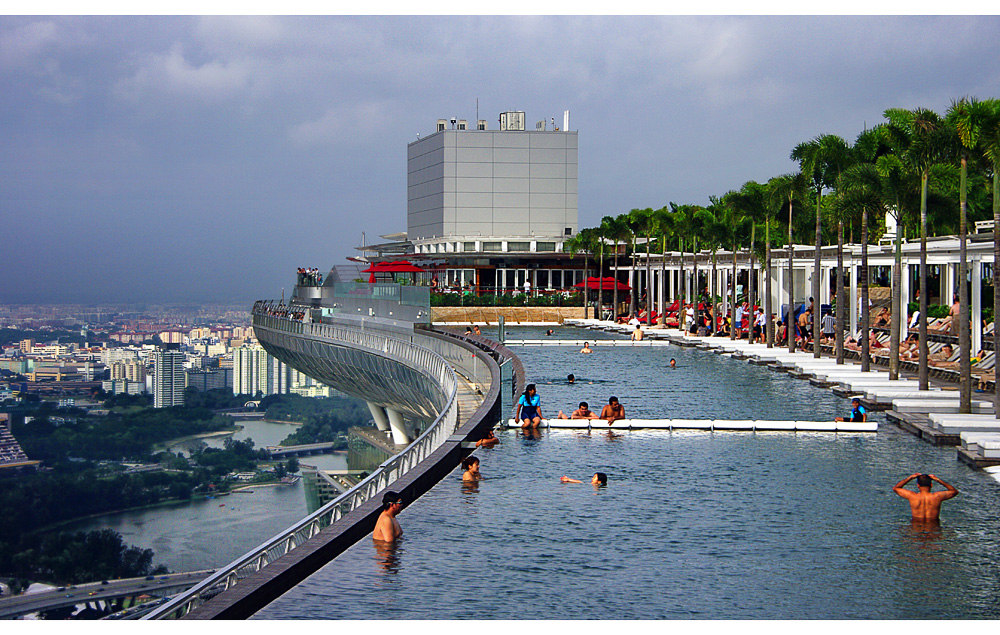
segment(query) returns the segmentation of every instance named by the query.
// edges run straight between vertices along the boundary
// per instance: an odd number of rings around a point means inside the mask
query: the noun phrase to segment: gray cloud
[[[525,109],[529,123],[572,110],[572,127],[580,131],[580,225],[595,224],[601,216],[668,202],[703,202],[750,179],[762,180],[794,168],[787,154],[796,143],[828,131],[851,139],[889,107],[931,107],[941,112],[959,95],[996,96],[1000,70],[996,17],[424,17],[297,18],[149,17],[0,17],[0,168],[5,176],[0,195],[5,232],[4,276],[0,277],[0,301],[245,299],[278,294],[296,266],[328,267],[351,254],[362,238],[405,229],[405,146],[419,134],[430,133],[439,117],[475,118],[477,97],[480,117],[495,125],[499,111]]]

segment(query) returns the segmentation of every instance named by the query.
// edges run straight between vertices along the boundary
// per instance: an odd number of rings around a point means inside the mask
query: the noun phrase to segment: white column
[[[819,320],[821,313],[821,304],[830,304],[830,283],[832,271],[832,267],[826,266],[821,262],[821,267],[820,271],[821,279],[821,293],[820,298],[817,302],[817,311],[819,312],[817,316],[817,321]]]
[[[910,268],[907,259],[903,259],[901,266],[901,295],[900,310],[901,314],[900,327],[900,341],[906,340],[908,330],[908,304],[910,300]]]
[[[849,307],[850,311],[849,318],[849,331],[851,335],[857,332],[859,320],[858,319],[858,266],[852,259],[849,264],[850,272],[850,290]]]
[[[777,300],[774,304],[774,312],[779,315],[780,321],[785,322],[787,318],[787,313],[782,311],[781,306],[785,299],[784,280],[784,275],[787,263],[780,266],[776,264],[774,265],[776,277],[776,292]]]
[[[953,296],[955,292],[955,264],[949,263],[942,265],[942,292],[941,305],[951,306],[953,302]]]
[[[982,313],[981,309],[982,301],[981,294],[982,284],[982,261],[977,257],[972,260],[971,266],[972,280],[972,285],[970,301],[971,307],[971,348],[970,357],[974,357],[982,347]]]
[[[370,402],[366,402],[375,422],[376,426],[379,430],[384,432],[390,430],[390,424],[384,408]]]
[[[403,419],[402,414],[395,410],[387,408],[386,410],[390,424],[394,443],[398,445],[405,445],[410,443],[410,439],[407,433],[405,423]]]

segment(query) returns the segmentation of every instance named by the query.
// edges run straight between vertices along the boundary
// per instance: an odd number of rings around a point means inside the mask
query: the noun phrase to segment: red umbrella
[[[615,278],[611,277],[598,278],[594,277],[588,277],[585,283],[579,283],[573,286],[576,288],[583,288],[585,284],[588,290],[595,290],[599,287],[603,290],[614,290],[616,282]],[[620,291],[627,291],[631,290],[631,287],[625,283],[617,282],[617,289]]]
[[[375,274],[388,273],[388,274],[397,273],[407,273],[426,272],[426,270],[414,265],[408,261],[403,260],[399,261],[385,261],[373,264],[368,268],[362,271],[362,273],[370,273],[369,283],[375,283]]]

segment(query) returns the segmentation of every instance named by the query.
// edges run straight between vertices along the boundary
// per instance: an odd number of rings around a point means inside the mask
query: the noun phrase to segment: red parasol
[[[410,261],[401,260],[399,261],[385,261],[373,264],[361,273],[370,273],[369,283],[375,283],[375,274],[409,273],[426,272],[426,270],[414,265]]]
[[[616,282],[615,278],[611,277],[598,278],[594,277],[588,277],[585,283],[579,283],[573,286],[576,288],[583,288],[586,283],[587,290],[595,290],[600,287],[603,290],[614,290]],[[617,289],[620,291],[627,291],[632,290],[630,286],[621,282],[617,282]]]

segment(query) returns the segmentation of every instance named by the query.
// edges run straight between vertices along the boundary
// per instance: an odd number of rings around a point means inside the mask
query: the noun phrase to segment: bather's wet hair
[[[613,405],[614,403],[618,402],[618,398],[615,396],[610,396],[609,399],[609,405]]]
[[[477,464],[481,461],[477,457],[473,456],[470,456],[464,459],[463,459],[461,464],[463,469],[466,470],[470,469],[473,465]]]
[[[925,474],[921,474],[916,478],[918,486],[925,487],[932,487],[932,481],[929,475]]]
[[[570,383],[574,383],[575,381],[575,375],[571,373],[567,377],[567,381]]]
[[[402,496],[394,491],[387,491],[383,496],[383,509],[387,510],[394,504],[398,502],[402,503]]]
[[[598,472],[594,474],[597,478],[599,485],[607,485],[607,481],[608,479],[606,473]]]
[[[584,401],[583,401],[579,403],[579,408],[584,409],[589,409],[588,403]]]

